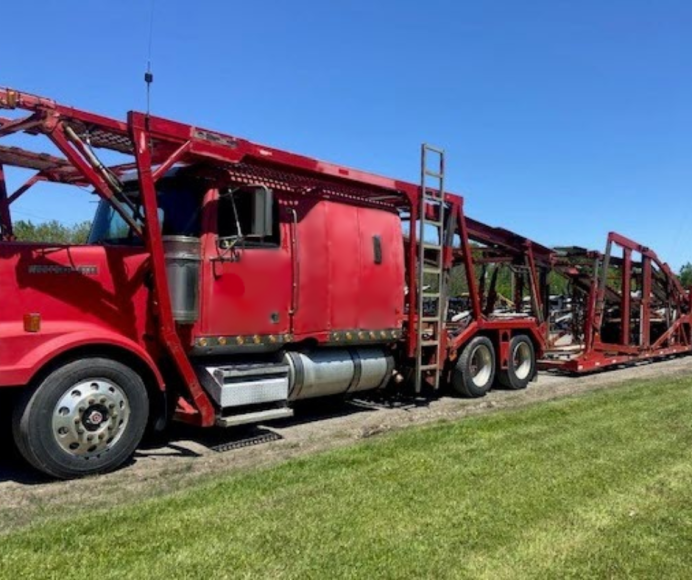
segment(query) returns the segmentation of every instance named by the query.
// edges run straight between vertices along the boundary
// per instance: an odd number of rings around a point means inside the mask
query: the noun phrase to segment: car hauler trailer
[[[120,121],[57,104],[54,100],[0,88],[0,138],[16,134],[48,138],[59,155],[0,144],[0,387],[19,387],[22,392],[14,408],[13,432],[20,452],[35,467],[55,477],[68,478],[115,469],[135,451],[147,424],[160,423],[169,416],[201,427],[242,425],[290,416],[297,400],[352,393],[398,384],[422,395],[432,395],[447,384],[464,395],[483,396],[496,379],[511,388],[523,388],[534,377],[547,332],[540,282],[552,258],[549,251],[518,236],[464,218],[463,199],[444,190],[444,152],[423,145],[420,185],[399,181],[297,155],[217,132],[133,111]],[[42,181],[91,188],[101,198],[87,245],[28,244],[14,239],[10,205]],[[518,288],[526,288],[531,297],[529,310],[495,313],[496,289],[487,268],[510,266]],[[461,268],[470,310],[448,322],[448,290],[452,273]],[[36,172],[15,191],[8,191],[4,170],[7,166]],[[127,162],[108,166],[101,161],[104,151],[127,156]]]
[[[556,249],[555,272],[567,280],[571,293],[571,304],[565,324],[558,328],[553,327],[548,337],[545,358],[539,361],[539,368],[560,370],[572,373],[583,373],[615,366],[683,354],[692,352],[692,299],[689,290],[685,290],[667,264],[662,262],[653,250],[616,233],[609,233],[605,253],[573,247]]]

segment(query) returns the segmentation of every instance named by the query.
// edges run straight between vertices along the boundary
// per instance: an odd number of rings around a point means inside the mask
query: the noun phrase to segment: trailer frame
[[[539,368],[546,370],[559,370],[571,373],[585,373],[612,367],[690,353],[692,349],[692,295],[682,285],[667,263],[663,262],[653,250],[616,232],[609,232],[604,253],[574,248],[564,251],[562,257],[556,261],[555,270],[566,278],[586,296],[586,308],[583,327],[583,336],[578,349],[566,356],[549,337],[546,358],[539,361]],[[664,329],[652,338],[653,306],[665,312]],[[605,337],[609,307],[619,309],[620,317],[612,320],[618,331]],[[584,276],[584,266],[590,264],[590,276]],[[616,248],[621,248],[622,256],[613,255]],[[634,260],[633,254],[639,254],[640,260]],[[639,296],[633,294],[637,284]],[[632,326],[638,320],[638,329]]]

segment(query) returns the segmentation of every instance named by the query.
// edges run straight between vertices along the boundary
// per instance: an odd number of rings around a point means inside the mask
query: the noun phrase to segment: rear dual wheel
[[[497,374],[498,383],[508,388],[516,390],[525,388],[534,376],[536,368],[535,352],[532,341],[525,335],[516,335],[510,341],[509,348],[510,356],[507,369],[497,371],[496,353],[492,342],[488,337],[478,336],[471,340],[463,349],[452,374],[452,385],[455,391],[463,396],[475,398],[484,396],[491,388]]]
[[[512,390],[518,390],[526,388],[535,375],[536,369],[536,364],[535,351],[532,341],[525,335],[516,335],[511,339],[509,347],[509,354],[508,369],[498,372],[498,380],[501,385]]]
[[[477,336],[470,341],[463,349],[454,369],[452,377],[452,385],[455,391],[463,396],[474,398],[482,397],[489,391],[495,378],[496,366],[495,350],[491,341],[487,337]]]
[[[14,409],[13,424],[14,437],[21,455],[35,468],[53,477],[67,479],[110,471],[124,463],[134,452],[141,440],[148,420],[149,404],[146,388],[140,376],[127,366],[113,360],[102,358],[89,358],[68,363],[52,372],[33,389],[24,395]]]

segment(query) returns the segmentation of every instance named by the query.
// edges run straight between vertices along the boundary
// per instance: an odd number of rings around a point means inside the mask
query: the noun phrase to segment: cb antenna
[[[144,76],[144,80],[146,84],[146,109],[147,123],[150,115],[150,106],[151,88],[154,78],[151,68],[152,46],[153,40],[155,5],[155,0],[151,0],[151,4],[149,28],[148,51],[147,64],[147,68]]]

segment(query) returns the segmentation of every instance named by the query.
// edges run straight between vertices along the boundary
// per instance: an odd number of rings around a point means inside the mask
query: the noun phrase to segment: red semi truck
[[[547,336],[546,304],[540,289],[554,258],[552,251],[505,230],[492,228],[464,217],[463,198],[444,192],[444,152],[424,145],[420,185],[399,181],[259,145],[240,138],[136,112],[119,121],[58,104],[50,99],[0,88],[0,138],[24,132],[24,141],[46,138],[59,153],[38,153],[36,149],[0,145],[0,387],[20,389],[14,408],[13,434],[21,454],[36,468],[57,478],[70,478],[115,469],[134,453],[148,425],[161,424],[172,418],[203,427],[258,423],[290,416],[298,400],[398,386],[428,396],[446,385],[465,396],[483,396],[496,381],[510,388],[522,389],[534,378]],[[100,200],[87,245],[36,244],[14,239],[10,204],[42,180],[95,191]],[[518,305],[513,311],[497,314],[495,278],[476,274],[488,264],[511,266]],[[464,310],[452,317],[448,310],[449,279],[454,268],[463,271]],[[33,175],[15,191],[9,191],[4,169],[9,167],[33,170]],[[105,149],[128,157],[124,163],[106,165],[101,159]],[[529,312],[520,304],[527,293],[532,297]]]

